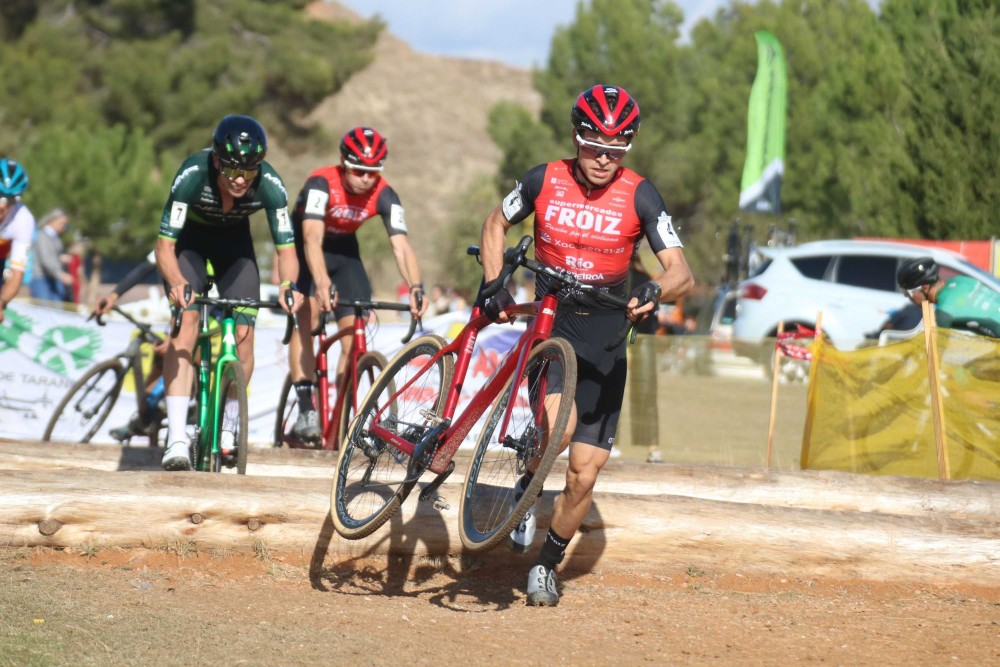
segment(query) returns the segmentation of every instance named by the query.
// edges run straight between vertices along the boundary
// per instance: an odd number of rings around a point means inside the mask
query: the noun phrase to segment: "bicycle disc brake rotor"
[[[519,437],[515,438],[509,435],[504,437],[503,447],[514,450],[515,458],[516,471],[518,475],[523,475],[527,470],[530,463],[540,452],[540,447],[539,430],[534,426],[528,426]]]

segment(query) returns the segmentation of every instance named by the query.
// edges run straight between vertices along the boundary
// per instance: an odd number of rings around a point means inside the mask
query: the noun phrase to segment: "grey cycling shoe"
[[[529,573],[527,589],[527,605],[532,606],[554,606],[558,603],[559,595],[557,588],[558,584],[554,570],[539,564],[533,567]]]
[[[165,451],[161,463],[163,469],[169,471],[188,471],[192,470],[190,458],[190,443],[186,441],[177,441],[169,445]]]

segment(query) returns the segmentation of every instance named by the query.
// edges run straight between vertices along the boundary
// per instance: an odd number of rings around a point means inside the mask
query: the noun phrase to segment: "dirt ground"
[[[311,572],[307,560],[266,553],[185,553],[180,550],[55,550],[19,548],[0,549],[0,665],[174,665],[449,664],[573,664],[767,665],[788,664],[871,665],[1000,665],[1000,589],[846,580],[796,578],[701,570],[696,563],[653,567],[640,563],[602,563],[600,571],[561,573],[562,600],[556,608],[526,607],[524,589],[527,560],[512,556],[509,566],[489,569],[456,560],[355,561]]]

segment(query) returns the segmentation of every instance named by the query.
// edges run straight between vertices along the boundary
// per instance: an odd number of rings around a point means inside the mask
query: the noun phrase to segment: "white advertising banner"
[[[76,379],[97,363],[124,353],[136,328],[125,320],[109,318],[104,327],[75,313],[15,301],[6,308],[4,321],[0,326],[0,438],[38,441],[60,400]],[[281,343],[284,327],[275,325],[273,318],[261,319],[256,330],[255,367],[249,390],[250,442],[262,444],[272,441],[277,405],[288,369],[286,348]],[[481,333],[464,388],[459,410],[492,373],[498,361],[512,346],[524,327],[523,322],[512,325],[490,326]],[[113,443],[109,430],[126,424],[136,407],[133,385],[129,377],[110,415],[92,440],[96,443]],[[401,339],[407,331],[407,323],[381,323],[369,327],[370,349],[378,350],[390,358],[402,347]],[[424,330],[452,340],[468,319],[468,310],[444,315],[424,321]],[[331,364],[335,364],[339,348],[331,350]],[[167,324],[159,323],[153,329],[165,330]]]

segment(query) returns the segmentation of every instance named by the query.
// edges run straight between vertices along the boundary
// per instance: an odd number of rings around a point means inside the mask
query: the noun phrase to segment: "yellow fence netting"
[[[819,340],[812,345],[813,358],[801,457],[802,469],[827,469],[861,473],[937,478],[1000,480],[1000,341],[933,326],[932,333],[939,360],[938,386],[934,388],[929,371],[929,358],[924,334],[883,346],[843,352]],[[940,429],[945,461],[939,462],[936,428]],[[932,397],[935,390],[939,391],[941,410],[937,410]],[[937,411],[940,427],[935,425]]]

